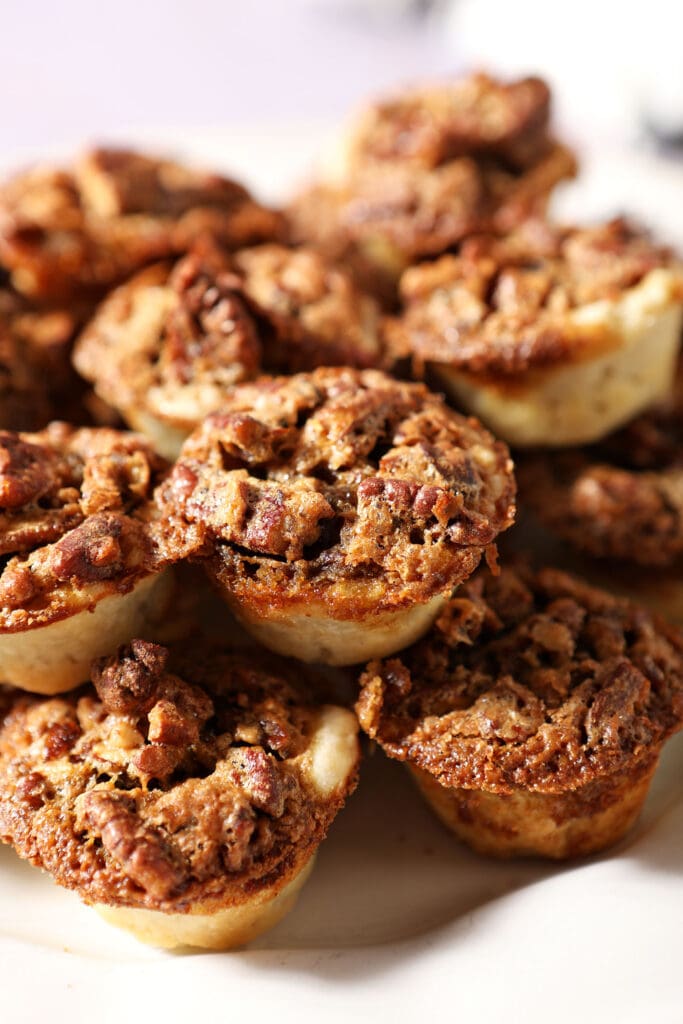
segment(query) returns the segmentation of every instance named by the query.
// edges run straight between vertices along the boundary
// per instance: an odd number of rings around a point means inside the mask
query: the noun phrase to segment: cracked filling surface
[[[645,611],[556,570],[503,570],[498,578],[483,570],[460,589],[424,639],[397,657],[369,664],[363,676],[357,711],[362,728],[391,756],[431,773],[444,786],[510,794],[516,787],[547,793],[569,791],[657,755],[663,741],[683,724],[683,642],[679,633]]]
[[[177,912],[218,910],[226,899],[237,905],[308,861],[356,781],[355,767],[333,792],[322,798],[309,777],[305,760],[318,710],[287,675],[224,652],[182,658],[148,641],[134,640],[112,657],[95,662],[92,685],[57,699],[38,699],[1,690],[7,712],[0,734],[0,836],[25,858],[48,871],[59,884],[76,890],[86,902]]]

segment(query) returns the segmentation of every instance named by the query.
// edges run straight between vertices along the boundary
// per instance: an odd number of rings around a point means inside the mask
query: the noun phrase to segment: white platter
[[[121,1024],[148,1020],[200,1022],[246,1020],[276,1024],[346,1021],[430,1021],[523,1024],[681,1022],[683,1018],[683,734],[669,743],[642,816],[632,835],[610,854],[562,868],[533,862],[497,863],[479,858],[455,842],[430,816],[402,768],[376,755],[365,760],[360,786],[322,848],[315,871],[291,917],[247,951],[225,954],[172,955],[151,950],[106,925],[74,897],[0,847],[0,1021],[7,1024],[59,1021]],[[560,204],[567,213],[592,215],[630,209],[683,243],[683,166],[661,165],[653,157],[591,154],[586,179],[568,189]],[[302,175],[315,144],[312,130],[303,127],[256,133],[149,133],[151,144],[245,173],[273,195]]]

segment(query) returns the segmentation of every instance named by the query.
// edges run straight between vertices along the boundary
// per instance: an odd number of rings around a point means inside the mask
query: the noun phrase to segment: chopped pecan
[[[109,713],[144,715],[153,706],[158,693],[160,681],[164,675],[168,654],[165,648],[147,641],[136,639],[129,645],[123,647],[114,655],[94,663],[92,670],[92,679],[103,706]]]
[[[143,823],[136,812],[134,801],[123,794],[93,789],[82,797],[82,815],[85,828],[100,839],[105,849],[121,868],[124,873],[156,900],[167,899],[185,880],[186,872],[178,856],[156,831]]]

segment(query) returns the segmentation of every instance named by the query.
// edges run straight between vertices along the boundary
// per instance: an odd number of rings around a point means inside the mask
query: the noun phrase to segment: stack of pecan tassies
[[[341,141],[334,164],[283,210],[267,209],[236,181],[120,149],[92,151],[66,169],[37,168],[0,185],[0,838],[119,925],[158,946],[240,946],[274,924],[292,905],[329,826],[358,781],[358,727],[408,768],[438,815],[459,837],[483,853],[564,858],[599,851],[624,836],[638,816],[665,740],[683,724],[683,635],[676,625],[615,593],[647,588],[647,566],[665,567],[675,593],[683,549],[682,413],[677,368],[683,308],[683,270],[673,253],[624,220],[580,227],[555,224],[547,212],[554,187],[577,171],[574,156],[550,132],[550,91],[536,78],[504,83],[482,74],[401,93],[366,109]],[[566,573],[568,543],[580,548],[590,583]],[[520,468],[521,524],[516,526],[516,463]]]

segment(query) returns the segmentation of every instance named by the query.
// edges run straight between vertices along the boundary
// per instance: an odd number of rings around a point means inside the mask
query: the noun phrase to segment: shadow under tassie
[[[379,945],[410,939],[441,926],[495,898],[551,875],[558,868],[538,860],[498,861],[480,857],[458,842],[434,817],[413,784],[405,768],[376,752],[364,760],[360,787],[338,819],[319,852],[318,863],[294,910],[282,924],[250,948],[266,949],[333,949]]]

